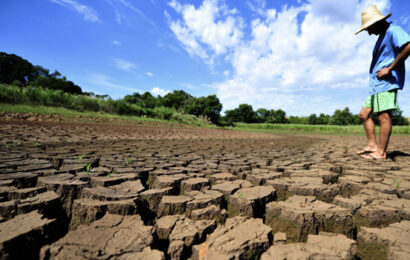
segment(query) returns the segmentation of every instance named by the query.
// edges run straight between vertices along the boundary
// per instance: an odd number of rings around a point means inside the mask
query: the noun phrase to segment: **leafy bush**
[[[153,111],[155,117],[158,118],[166,120],[170,120],[171,119],[173,115],[175,110],[174,110],[170,108],[161,106],[162,107],[155,107]]]

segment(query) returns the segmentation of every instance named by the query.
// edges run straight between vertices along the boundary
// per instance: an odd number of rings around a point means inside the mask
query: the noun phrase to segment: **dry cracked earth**
[[[196,128],[184,128],[137,124],[129,125],[63,122],[38,122],[34,120],[2,120],[0,124],[0,259],[410,259],[410,137],[393,137],[391,141],[389,159],[384,161],[370,161],[353,154],[364,145],[365,137],[279,135]]]

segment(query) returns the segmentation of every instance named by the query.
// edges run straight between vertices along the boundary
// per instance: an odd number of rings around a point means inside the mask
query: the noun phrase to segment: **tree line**
[[[8,54],[0,51],[0,83],[18,87],[18,89],[11,87],[6,89],[5,85],[0,86],[0,101],[11,103],[38,104],[56,106],[60,105],[72,109],[98,111],[128,115],[132,115],[152,117],[158,117],[164,119],[170,119],[175,113],[191,115],[205,118],[215,124],[222,125],[232,125],[236,122],[253,123],[285,123],[319,125],[353,125],[361,123],[357,115],[352,114],[348,108],[341,110],[336,110],[332,116],[324,114],[317,115],[313,114],[307,117],[287,116],[285,111],[281,109],[276,110],[261,108],[254,111],[252,106],[248,104],[240,104],[237,108],[225,111],[225,116],[220,116],[223,107],[216,95],[212,95],[197,98],[182,90],[176,90],[163,96],[154,96],[149,92],[126,95],[123,99],[113,100],[107,95],[96,95],[91,92],[83,92],[81,87],[68,80],[56,70],[52,73],[47,69],[41,66],[32,64],[28,61],[14,54]],[[408,120],[402,116],[402,111],[395,111],[393,115],[393,125],[409,125]]]
[[[225,116],[220,119],[226,123],[224,124],[234,124],[235,122],[254,123],[267,123],[296,124],[319,125],[358,125],[362,123],[357,114],[353,114],[348,107],[342,110],[336,109],[332,116],[322,113],[320,115],[312,114],[306,117],[290,116],[286,116],[286,112],[281,109],[275,110],[273,109],[269,110],[264,108],[260,108],[254,111],[252,106],[248,104],[240,104],[237,108],[225,111]],[[392,113],[392,121],[393,125],[409,125],[408,119],[402,116],[402,110],[397,110]],[[372,115],[373,120],[378,124],[378,120],[376,116]]]

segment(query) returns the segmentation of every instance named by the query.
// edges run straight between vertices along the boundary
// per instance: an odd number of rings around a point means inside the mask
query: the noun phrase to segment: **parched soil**
[[[120,124],[107,122],[86,123],[76,122],[39,122],[35,120],[5,120],[0,122],[0,259],[241,259],[356,259],[410,259],[410,136],[391,137],[388,160],[366,160],[354,154],[365,144],[365,137],[281,135],[188,127],[176,127],[143,123]]]

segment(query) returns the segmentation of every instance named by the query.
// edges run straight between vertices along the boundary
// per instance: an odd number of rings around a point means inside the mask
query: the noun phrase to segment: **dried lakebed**
[[[0,259],[7,259],[266,259],[410,259],[410,137],[393,137],[390,146],[390,159],[383,161],[367,161],[354,154],[363,144],[365,137],[272,135],[197,128],[184,128],[149,125],[127,125],[57,122],[7,121],[0,122],[0,195]]]

